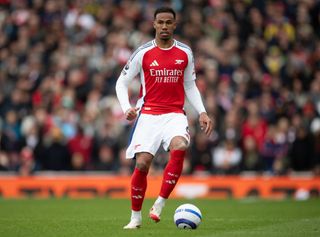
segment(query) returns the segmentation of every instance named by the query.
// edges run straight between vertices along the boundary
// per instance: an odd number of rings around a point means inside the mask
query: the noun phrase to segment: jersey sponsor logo
[[[150,76],[154,77],[156,83],[178,83],[180,77],[181,78],[183,75],[183,70],[179,69],[169,69],[165,68],[161,69],[156,69],[150,68]]]
[[[152,66],[159,66],[158,62],[155,60],[150,64],[150,68]]]
[[[183,70],[177,69],[168,69],[164,68],[162,69],[157,70],[155,69],[150,69],[150,75],[153,76],[182,76],[183,74]]]
[[[177,59],[174,61],[176,62],[174,63],[179,65],[184,62],[184,60],[178,59]]]

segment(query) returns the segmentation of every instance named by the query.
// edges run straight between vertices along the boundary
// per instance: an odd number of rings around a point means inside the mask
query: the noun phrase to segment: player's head
[[[171,8],[167,7],[161,7],[156,10],[154,14],[154,21],[153,25],[155,30],[156,30],[156,38],[166,41],[172,39],[174,30],[175,30],[176,26],[176,15],[175,11]]]

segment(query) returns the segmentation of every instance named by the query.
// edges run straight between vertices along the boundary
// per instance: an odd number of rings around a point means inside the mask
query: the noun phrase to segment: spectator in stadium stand
[[[38,154],[41,167],[45,170],[62,171],[71,170],[71,156],[69,151],[66,145],[66,139],[63,134],[60,128],[53,125],[48,131],[44,138],[44,139],[40,145],[39,152]]]
[[[289,153],[290,161],[289,159],[291,169],[294,171],[305,171],[310,170],[313,165],[314,167],[313,161],[314,163],[314,151],[315,153],[314,145],[314,141],[312,135],[313,134],[308,133],[308,129],[304,126],[300,126],[297,130],[295,139],[292,144],[290,148]]]
[[[268,125],[265,120],[263,120],[259,112],[258,102],[253,100],[248,100],[247,105],[247,109],[248,113],[247,117],[241,126],[241,134],[242,139],[244,139],[249,136],[252,137],[257,145],[259,152],[260,152],[263,146],[264,141],[268,126]]]
[[[241,171],[254,171],[261,172],[262,168],[262,162],[260,154],[257,148],[257,145],[255,141],[251,136],[247,136],[243,141],[242,147],[243,157],[241,165]]]
[[[71,159],[71,163],[76,165],[74,169],[84,169],[89,168],[91,163],[92,145],[92,138],[88,136],[85,135],[83,130],[80,125],[79,127],[78,125],[76,135],[69,140],[68,143],[68,148],[70,153],[72,157]]]
[[[228,135],[231,137],[226,137],[226,138],[220,145],[213,149],[212,153],[213,173],[216,174],[238,174],[240,170],[240,167],[242,159],[242,152],[238,145],[237,145],[236,141],[232,135]]]
[[[9,158],[8,168],[11,170],[17,170],[19,166],[19,154],[20,148],[21,150],[24,145],[24,140],[21,136],[20,128],[20,124],[18,120],[18,116],[17,112],[13,110],[9,110],[5,115],[5,119],[3,123],[1,143],[1,150],[7,153],[7,157]]]
[[[263,166],[264,170],[273,174],[280,175],[286,173],[288,166],[288,156],[287,158],[289,145],[288,136],[288,128],[289,130],[288,119],[284,118],[279,119],[277,124],[273,125],[269,125],[267,133],[260,152],[262,158]]]
[[[20,156],[20,166],[18,167],[18,171],[21,176],[29,176],[35,169],[35,165],[34,161],[33,150],[32,149],[28,147],[24,147],[21,151]]]
[[[194,137],[194,141],[191,146],[190,153],[191,170],[189,171],[192,173],[199,173],[203,172],[206,173],[210,173],[212,168],[211,149],[212,145],[209,139],[202,133],[196,133]]]
[[[165,7],[156,9],[154,16],[155,39],[139,47],[132,55],[120,75],[116,85],[117,96],[127,120],[131,121],[137,118],[127,150],[127,159],[136,158],[136,167],[131,179],[131,220],[123,229],[138,229],[142,223],[141,211],[145,193],[147,188],[147,177],[150,166],[160,146],[170,153],[170,158],[163,172],[163,180],[158,198],[150,210],[149,217],[156,222],[160,221],[160,216],[166,201],[173,190],[182,172],[184,159],[190,140],[187,118],[183,109],[185,96],[198,113],[200,126],[205,134],[209,136],[213,128],[213,124],[204,107],[201,96],[195,82],[196,77],[194,69],[194,61],[191,49],[186,45],[174,39],[173,34],[177,24],[175,11],[171,8]],[[136,106],[132,107],[129,101],[128,89],[129,85],[138,74],[140,74],[141,88],[140,98]]]
[[[106,171],[117,172],[119,169],[119,163],[117,155],[117,149],[114,148],[111,143],[105,142],[99,146],[99,148],[97,156],[95,159],[96,160],[94,166],[95,170],[102,170]]]

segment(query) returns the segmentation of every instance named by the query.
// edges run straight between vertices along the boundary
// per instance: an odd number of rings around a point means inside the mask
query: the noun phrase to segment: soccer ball
[[[201,222],[202,218],[202,216],[201,212],[195,205],[191,204],[182,204],[184,205],[180,205],[175,211],[174,216],[174,222],[179,229],[196,229]]]

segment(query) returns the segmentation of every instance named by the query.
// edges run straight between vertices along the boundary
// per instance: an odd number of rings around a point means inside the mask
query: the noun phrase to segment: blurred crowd
[[[183,169],[186,174],[206,173],[211,174],[238,174],[245,171],[282,175],[297,171],[308,171],[320,176],[320,0],[191,0],[187,1],[127,0],[0,0],[0,171],[15,171],[21,175],[29,175],[43,170],[108,171],[118,174],[130,174],[134,165],[132,160],[125,160],[125,151],[132,125],[125,120],[115,95],[115,83],[124,65],[136,48],[154,37],[152,22],[154,9],[162,5],[172,6],[177,12],[178,25],[175,38],[191,46],[194,52],[198,86],[203,97],[208,112],[215,122],[215,131],[209,139],[199,130],[197,114],[186,101],[186,109],[189,119],[192,140]],[[168,158],[167,153],[160,150],[153,164],[152,173],[157,174],[164,166]],[[136,101],[140,86],[137,79],[130,87],[132,105]]]

